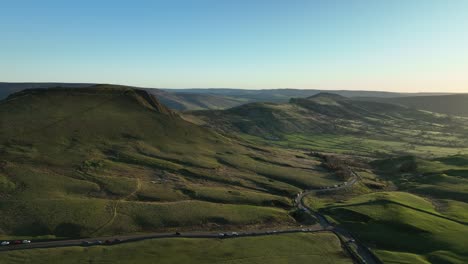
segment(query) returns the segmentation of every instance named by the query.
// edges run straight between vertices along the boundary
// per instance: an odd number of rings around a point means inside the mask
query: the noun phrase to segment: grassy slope
[[[466,263],[468,259],[468,253],[466,249],[468,229],[467,213],[468,205],[466,198],[468,193],[466,178],[468,169],[468,157],[464,155],[449,156],[429,159],[411,156],[405,156],[389,159],[380,160],[372,162],[375,173],[379,174],[381,179],[392,182],[399,192],[383,192],[371,193],[365,192],[360,195],[352,195],[344,193],[324,194],[308,197],[306,201],[311,207],[321,211],[337,224],[342,225],[353,232],[367,244],[372,247],[380,258],[389,263]]]
[[[468,253],[465,246],[468,242],[468,224],[460,224],[457,220],[438,213],[430,202],[417,196],[400,192],[375,193],[359,196],[343,202],[323,205],[322,212],[331,217],[337,222],[347,228],[372,247],[377,249],[377,254],[385,261],[396,261],[400,259],[410,262],[415,258],[431,262],[448,261],[449,259],[456,260],[455,263],[465,263],[468,259]],[[451,256],[445,256],[440,252],[450,252]]]
[[[296,234],[262,237],[239,238],[222,240],[208,239],[161,239],[144,241],[128,244],[124,244],[108,247],[101,246],[88,248],[75,247],[69,248],[45,249],[5,252],[0,252],[0,264],[24,262],[45,263],[108,263],[112,262],[125,263],[198,263],[267,263],[277,264],[282,263],[352,263],[350,259],[345,256],[340,247],[339,241],[332,233],[318,233],[316,234]]]
[[[466,193],[468,184],[466,180],[468,168],[468,157],[463,154],[430,159],[425,159],[408,156],[372,162],[377,173],[385,179],[394,183],[396,187],[405,192],[387,192],[369,193],[351,198],[333,199],[333,196],[309,197],[307,201],[313,207],[320,210],[334,221],[352,231],[368,245],[370,245],[383,260],[390,263],[466,263],[468,259],[468,253],[465,246],[468,242],[466,235],[468,231],[468,217],[466,213],[468,206]]]
[[[291,224],[293,220],[288,215],[288,210],[291,206],[291,197],[303,187],[314,186],[337,182],[328,175],[316,170],[317,161],[311,158],[306,159],[294,157],[298,153],[268,148],[261,150],[249,147],[185,121],[161,106],[130,89],[110,86],[98,86],[93,89],[67,90],[45,90],[20,94],[0,103],[0,210],[0,236],[83,236],[135,232],[181,227],[197,229],[223,225],[268,224]],[[280,168],[281,176],[273,173]]]

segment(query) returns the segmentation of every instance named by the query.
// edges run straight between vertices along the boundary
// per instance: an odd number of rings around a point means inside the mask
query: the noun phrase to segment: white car
[[[1,246],[6,246],[10,244],[10,242],[6,241],[4,241],[0,243]]]
[[[23,239],[22,244],[29,244],[32,242],[29,240],[24,240]]]

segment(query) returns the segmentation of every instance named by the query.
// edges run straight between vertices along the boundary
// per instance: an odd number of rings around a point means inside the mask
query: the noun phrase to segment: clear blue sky
[[[403,91],[445,91],[468,92],[468,0],[286,0],[206,0],[126,1],[82,0],[76,1],[28,0],[0,0],[0,81],[83,82],[115,83],[151,87],[179,88],[199,87],[274,88],[354,89]]]

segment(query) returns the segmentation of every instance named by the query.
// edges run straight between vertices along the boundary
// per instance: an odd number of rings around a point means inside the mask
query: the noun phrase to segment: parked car
[[[4,241],[0,243],[1,246],[6,246],[10,244],[10,242],[8,241]]]
[[[230,233],[233,235],[231,236],[239,236],[239,233],[235,232]]]
[[[122,241],[123,240],[116,238],[118,239],[115,239],[114,238],[113,243],[121,243]]]
[[[89,241],[83,241],[80,243],[84,246],[88,246],[91,245],[91,242]]]
[[[17,240],[13,242],[13,245],[18,245],[22,244],[22,241],[18,240]]]
[[[23,240],[22,243],[25,244],[30,244],[31,242],[31,240]]]
[[[180,232],[176,232],[175,234],[176,236],[180,236],[182,234]]]

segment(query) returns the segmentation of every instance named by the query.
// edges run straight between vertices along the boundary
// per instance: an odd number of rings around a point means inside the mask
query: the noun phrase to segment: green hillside
[[[391,154],[409,152],[420,154],[435,153],[445,155],[467,150],[468,142],[465,137],[468,127],[468,120],[460,117],[449,119],[443,115],[420,111],[397,105],[376,102],[358,101],[334,94],[323,93],[307,98],[300,98],[292,99],[286,104],[262,103],[251,103],[225,110],[213,111],[195,111],[185,115],[188,120],[220,130],[226,133],[235,132],[255,141],[296,148],[336,152],[354,152],[353,154],[368,155],[373,156],[383,154]]]
[[[289,215],[293,195],[303,189],[333,184],[339,181],[317,166],[321,163],[313,158],[304,159],[300,152],[254,147],[247,143],[225,137],[184,120],[161,104],[147,92],[124,87],[100,85],[87,89],[51,89],[29,90],[15,94],[0,102],[0,229],[0,237],[34,236],[71,237],[131,233],[162,230],[219,228],[223,225],[245,227],[252,225],[291,225],[295,222]]]
[[[326,216],[337,225],[345,228],[354,234],[374,251],[384,262],[395,263],[466,263],[468,259],[468,253],[466,249],[468,230],[468,183],[467,179],[468,159],[467,155],[455,155],[428,159],[414,156],[403,156],[380,160],[371,161],[371,174],[360,171],[361,182],[351,190],[345,190],[326,193],[318,193],[306,199],[308,205]],[[362,183],[369,188],[369,177],[373,175],[382,184],[387,186],[378,191],[363,187]]]
[[[468,259],[468,253],[465,246],[468,242],[468,222],[461,222],[438,211],[430,201],[417,196],[401,192],[384,192],[358,196],[344,202],[334,203],[324,205],[321,211],[342,226],[355,234],[368,245],[372,247],[379,257],[385,262],[391,262],[400,259],[401,263],[438,263],[466,263]]]

